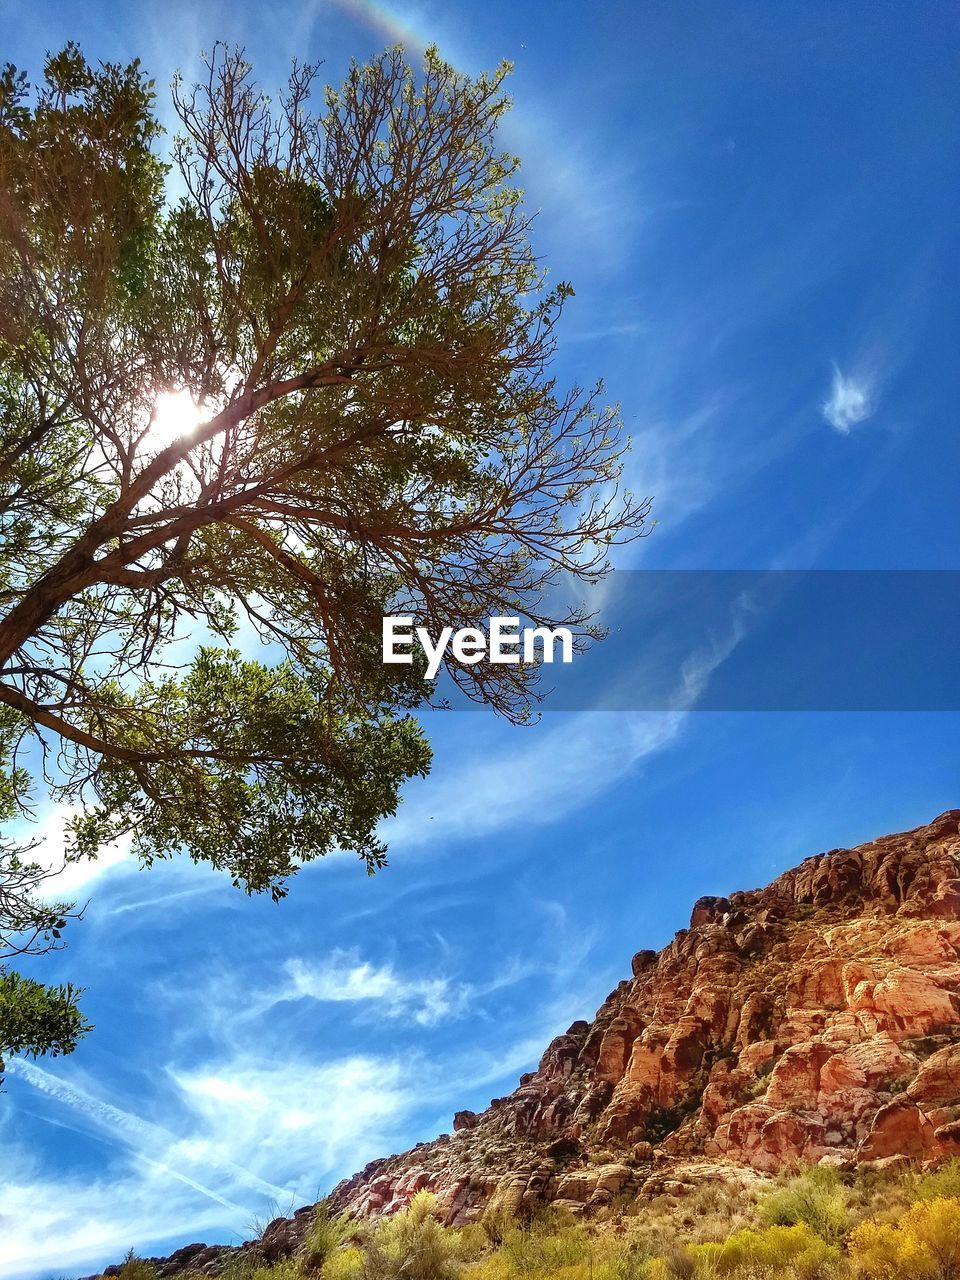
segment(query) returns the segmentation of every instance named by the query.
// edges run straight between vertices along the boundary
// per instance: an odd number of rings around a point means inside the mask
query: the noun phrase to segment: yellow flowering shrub
[[[789,1276],[791,1280],[820,1280],[837,1272],[842,1264],[840,1250],[827,1243],[804,1223],[791,1226],[774,1226],[758,1231],[748,1229],[736,1232],[722,1242],[686,1246],[684,1253],[692,1277],[738,1277],[745,1274],[763,1280]],[[676,1261],[658,1260],[648,1265],[648,1280],[671,1280],[677,1273]]]
[[[324,1263],[322,1271],[323,1280],[361,1280],[363,1273],[363,1252],[359,1247],[350,1246],[339,1249],[328,1257]]]
[[[849,1255],[858,1274],[870,1280],[960,1280],[960,1198],[939,1197],[915,1203],[893,1224],[869,1221],[857,1227],[849,1239]]]

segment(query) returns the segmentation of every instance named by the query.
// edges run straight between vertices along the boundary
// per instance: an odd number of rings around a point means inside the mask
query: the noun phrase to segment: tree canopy
[[[536,625],[572,625],[582,646],[594,636],[587,611],[549,605],[560,577],[592,582],[606,571],[609,545],[641,534],[649,505],[620,490],[623,435],[617,412],[578,388],[560,391],[549,370],[566,283],[548,289],[515,179],[519,163],[497,141],[507,67],[471,80],[430,52],[416,69],[397,48],[350,70],[341,88],[320,90],[317,67],[296,64],[276,101],[261,93],[241,52],[217,46],[199,86],[173,85],[178,132],[165,151],[153,87],[138,63],[91,65],[72,44],[47,60],[39,86],[11,66],[0,75],[0,694],[8,818],[38,786],[77,809],[69,829],[69,857],[86,857],[123,835],[144,863],[181,851],[225,870],[242,889],[281,896],[296,867],[337,847],[356,853],[372,871],[386,859],[377,824],[395,810],[402,783],[429,770],[430,750],[412,711],[434,695],[421,666],[384,666],[379,648],[382,615],[405,612],[433,632],[519,612]],[[466,695],[519,722],[538,696],[534,667],[480,665],[448,669]],[[0,882],[31,864],[6,845]]]

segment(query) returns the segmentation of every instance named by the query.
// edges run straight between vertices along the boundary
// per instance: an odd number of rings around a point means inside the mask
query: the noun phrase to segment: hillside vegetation
[[[446,1228],[435,1217],[435,1197],[420,1191],[402,1213],[373,1223],[356,1222],[319,1204],[313,1225],[295,1254],[269,1263],[254,1247],[232,1257],[217,1274],[225,1280],[721,1280],[960,1280],[960,1158],[930,1174],[868,1170],[843,1175],[834,1168],[814,1167],[786,1176],[765,1190],[753,1194],[720,1182],[705,1184],[685,1196],[664,1194],[651,1201],[614,1204],[600,1219],[582,1223],[554,1207],[523,1224],[493,1213],[466,1227]],[[154,1265],[130,1255],[122,1267],[109,1269],[122,1280],[157,1280]]]

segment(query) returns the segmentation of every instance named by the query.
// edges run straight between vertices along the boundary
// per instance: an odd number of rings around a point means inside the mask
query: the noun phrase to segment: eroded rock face
[[[358,1216],[392,1214],[424,1187],[437,1194],[441,1216],[449,1224],[467,1223],[491,1207],[522,1215],[551,1200],[588,1213],[621,1197],[687,1187],[713,1177],[748,1185],[803,1160],[849,1166],[869,1162],[929,1161],[960,1154],[960,813],[957,809],[913,831],[809,858],[764,889],[698,900],[687,928],[660,952],[640,951],[632,960],[632,975],[608,997],[592,1022],[576,1021],[547,1047],[538,1068],[483,1113],[457,1112],[452,1132],[406,1153],[375,1161],[332,1191],[332,1205]],[[273,1256],[292,1252],[310,1224],[312,1207],[270,1225],[263,1240]],[[191,1248],[192,1257],[161,1260],[162,1277],[190,1270],[216,1275],[236,1250]]]
[[[578,1021],[549,1045],[536,1071],[524,1077],[516,1091],[481,1114],[457,1113],[453,1135],[375,1163],[333,1190],[334,1205],[362,1216],[396,1212],[421,1187],[435,1191],[447,1223],[467,1222],[491,1205],[522,1213],[547,1200],[589,1210],[667,1178],[671,1166],[738,1167],[763,1175],[806,1160],[849,1165],[894,1157],[929,1160],[960,1152],[960,811],[949,811],[924,828],[809,858],[764,889],[698,900],[689,925],[660,954],[641,950],[632,961],[632,976],[607,998],[592,1023]]]

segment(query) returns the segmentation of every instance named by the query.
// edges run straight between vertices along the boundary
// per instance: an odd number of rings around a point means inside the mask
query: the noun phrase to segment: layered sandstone
[[[446,1222],[464,1223],[494,1204],[518,1213],[545,1201],[561,1201],[572,1209],[595,1208],[625,1193],[659,1187],[682,1167],[684,1177],[713,1168],[774,1172],[802,1161],[848,1165],[893,1159],[930,1160],[960,1152],[960,813],[953,810],[917,830],[812,857],[760,890],[698,900],[689,924],[662,952],[641,951],[633,958],[632,975],[608,997],[592,1022],[578,1021],[549,1045],[536,1071],[522,1077],[516,1090],[481,1114],[457,1112],[452,1133],[401,1155],[377,1161],[333,1190],[333,1204],[361,1216],[394,1212],[422,1187],[436,1192]]]

